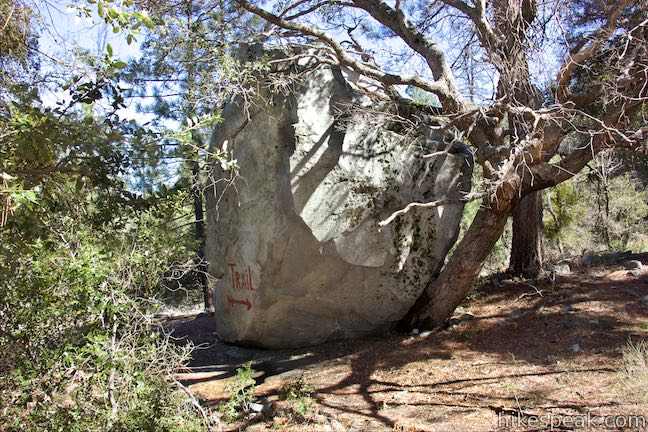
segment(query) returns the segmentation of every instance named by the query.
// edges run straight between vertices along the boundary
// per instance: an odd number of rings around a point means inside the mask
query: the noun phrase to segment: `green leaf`
[[[112,66],[118,69],[123,69],[127,67],[128,65],[128,64],[122,61],[118,61],[114,63],[113,64]]]
[[[34,203],[37,201],[35,192],[32,190],[28,190],[24,192],[24,197],[29,201]]]
[[[109,56],[112,57],[113,55],[113,51],[112,47],[109,42],[106,47],[107,51]]]

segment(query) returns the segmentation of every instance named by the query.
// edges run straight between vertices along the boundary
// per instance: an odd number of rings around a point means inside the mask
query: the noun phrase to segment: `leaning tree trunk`
[[[536,277],[541,272],[543,263],[543,246],[542,242],[543,236],[542,211],[542,191],[537,191],[529,194],[520,199],[515,205],[512,213],[513,219],[512,232],[513,230],[509,271],[510,273],[527,277]]]
[[[464,300],[476,281],[483,263],[500,237],[503,231],[516,195],[517,183],[509,182],[500,186],[496,199],[484,203],[477,213],[472,223],[450,258],[437,277],[431,281],[405,317],[402,322],[403,327],[429,329],[438,328],[444,324],[458,305]]]

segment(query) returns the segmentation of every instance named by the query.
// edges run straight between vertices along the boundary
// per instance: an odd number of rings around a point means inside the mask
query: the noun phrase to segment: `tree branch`
[[[444,94],[439,94],[440,100],[449,113],[461,112],[465,111],[468,104],[461,94],[456,85],[454,76],[446,60],[445,55],[441,47],[427,39],[404,15],[401,10],[395,10],[381,0],[353,0],[353,3],[370,14],[374,19],[388,28],[401,38],[410,48],[422,56],[425,60],[433,75],[435,82],[442,83],[447,90]]]
[[[415,208],[432,208],[452,204],[457,204],[469,202],[483,197],[489,194],[483,190],[482,192],[472,192],[460,198],[447,198],[425,203],[413,202],[401,209],[392,213],[388,218],[378,223],[381,228],[391,223],[394,219],[407,213]]]
[[[601,131],[590,138],[589,142],[585,142],[557,164],[542,162],[529,166],[530,175],[524,178],[522,184],[522,191],[523,195],[539,190],[555,186],[571,178],[583,168],[597,154],[605,148],[611,147],[620,148],[638,148],[645,145],[648,141],[648,126],[644,126],[629,135],[617,132],[613,129]]]
[[[263,18],[269,22],[281,28],[294,31],[304,35],[314,37],[329,47],[341,66],[347,67],[364,76],[377,80],[386,86],[401,85],[410,85],[438,95],[441,100],[446,100],[451,98],[451,92],[446,82],[435,81],[431,82],[414,75],[408,76],[402,76],[386,72],[371,65],[358,61],[349,55],[344,48],[333,37],[322,31],[314,27],[300,23],[285,20],[269,12],[250,3],[246,0],[237,0],[240,5],[245,9]]]
[[[490,53],[495,53],[499,41],[493,30],[491,25],[486,16],[486,9],[485,0],[476,0],[474,8],[460,0],[442,0],[445,4],[458,10],[473,22],[477,35],[485,49]]]
[[[566,63],[558,74],[556,96],[557,101],[563,103],[571,101],[572,97],[568,87],[572,72],[575,66],[579,65],[596,54],[604,41],[613,33],[617,26],[617,20],[624,9],[634,1],[632,0],[623,0],[614,6],[608,13],[608,17],[607,22],[578,43],[570,53]]]

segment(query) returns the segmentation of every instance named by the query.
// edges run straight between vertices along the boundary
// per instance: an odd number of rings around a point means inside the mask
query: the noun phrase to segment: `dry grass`
[[[635,401],[648,406],[648,339],[637,342],[630,341],[627,346],[623,349],[623,357],[619,372],[621,380],[622,396],[628,400]]]

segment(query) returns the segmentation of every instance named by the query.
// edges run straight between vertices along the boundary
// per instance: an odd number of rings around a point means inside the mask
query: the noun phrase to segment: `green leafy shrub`
[[[545,200],[544,224],[547,241],[547,256],[557,260],[567,256],[579,256],[587,252],[625,251],[642,252],[648,249],[648,227],[644,219],[648,213],[648,192],[642,188],[639,182],[627,173],[609,179],[608,206],[609,214],[603,214],[606,210],[606,206],[599,207],[600,198],[596,189],[587,179],[571,180],[546,191]]]
[[[253,377],[256,372],[252,366],[252,362],[248,362],[237,369],[234,383],[230,386],[231,396],[227,402],[219,406],[219,410],[224,420],[230,423],[236,421],[242,414],[251,411],[251,405],[255,402],[254,394],[256,382]]]
[[[191,349],[182,349],[170,343],[153,319],[157,304],[152,298],[163,290],[162,277],[170,263],[191,255],[191,242],[184,241],[182,232],[164,229],[166,219],[152,209],[113,208],[111,219],[95,225],[93,216],[101,214],[92,192],[75,200],[66,184],[59,184],[60,199],[55,202],[42,196],[32,211],[17,212],[8,225],[0,231],[0,407],[0,431],[72,431],[117,430],[183,431],[204,430],[204,419],[193,409],[191,399],[174,384],[173,373],[186,363]]]
[[[102,59],[80,49],[69,64],[79,61],[94,72],[90,76],[76,74],[80,69],[64,71],[65,79],[51,81],[50,86],[68,91],[69,101],[49,107],[40,100],[40,82],[48,81],[36,66],[46,58],[35,53],[37,10],[30,11],[28,6],[11,1],[0,4],[0,11],[9,11],[0,45],[10,50],[0,69],[0,219],[0,431],[137,431],[180,431],[205,430],[207,415],[174,379],[174,372],[185,364],[191,351],[171,344],[152,317],[164,287],[164,273],[173,262],[191,262],[196,256],[187,215],[190,193],[161,184],[158,175],[146,195],[137,195],[126,186],[139,168],[154,169],[165,154],[160,143],[160,136],[116,115],[125,103],[117,74],[127,64],[112,58],[112,47]],[[114,11],[109,16],[97,11],[114,30],[134,31],[140,24],[151,25],[150,19],[127,10]],[[58,75],[56,64],[43,64],[49,78]],[[77,10],[88,16],[89,8],[80,5]]]
[[[306,417],[312,413],[315,407],[315,402],[312,396],[314,389],[304,381],[303,377],[300,377],[299,379],[286,385],[280,392],[280,399],[292,402],[294,411],[297,414],[302,417]]]

